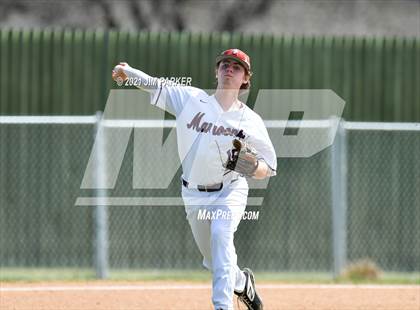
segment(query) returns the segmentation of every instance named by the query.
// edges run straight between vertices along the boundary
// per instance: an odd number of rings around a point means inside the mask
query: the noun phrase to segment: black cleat
[[[246,278],[245,287],[243,291],[244,292],[239,293],[235,291],[234,290],[234,294],[238,296],[238,299],[246,305],[248,310],[261,310],[263,309],[263,305],[262,301],[258,295],[256,291],[255,285],[255,281],[253,273],[250,269],[246,268],[245,267],[243,271],[244,273]]]

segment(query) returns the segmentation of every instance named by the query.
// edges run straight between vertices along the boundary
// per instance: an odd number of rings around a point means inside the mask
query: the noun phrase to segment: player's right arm
[[[115,66],[112,72],[112,78],[118,82],[122,80],[124,82],[130,78],[136,81],[135,86],[143,90],[151,92],[158,89],[161,86],[158,78],[154,78],[140,70],[133,68],[126,63],[122,62]]]
[[[153,77],[142,71],[131,67],[126,63],[123,62],[114,67],[112,74],[112,78],[116,81],[125,81],[131,78],[136,81],[135,86],[150,93],[151,95],[151,104],[156,106],[176,116],[180,114],[183,108],[188,102],[194,92],[193,87],[175,86],[169,86],[162,82],[159,78]]]

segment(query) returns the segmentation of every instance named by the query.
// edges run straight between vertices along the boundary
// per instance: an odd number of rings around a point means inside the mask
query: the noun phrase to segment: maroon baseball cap
[[[228,49],[220,54],[220,55],[216,57],[216,64],[219,64],[222,60],[227,59],[232,59],[237,61],[243,65],[246,70],[250,73],[251,73],[251,68],[250,57],[244,52],[238,49]]]

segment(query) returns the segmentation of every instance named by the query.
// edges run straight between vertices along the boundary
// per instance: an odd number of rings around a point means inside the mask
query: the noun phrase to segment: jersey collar
[[[210,96],[214,102],[213,103],[216,107],[220,114],[236,112],[240,111],[244,111],[242,110],[245,109],[245,104],[241,102],[241,107],[239,108],[233,108],[231,107],[228,111],[224,111],[223,109],[213,94],[213,95]]]

